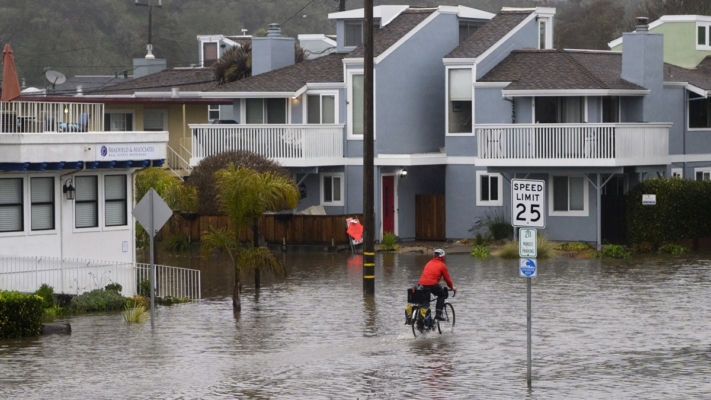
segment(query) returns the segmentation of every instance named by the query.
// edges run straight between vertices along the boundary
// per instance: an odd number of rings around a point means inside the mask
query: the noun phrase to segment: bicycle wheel
[[[455,324],[455,314],[453,306],[449,303],[445,303],[444,310],[443,308],[442,316],[446,319],[441,321],[437,319],[437,324],[438,330],[440,334],[444,331],[448,331],[453,332]]]
[[[421,315],[419,307],[413,307],[412,331],[415,338],[423,334],[424,330],[424,320]]]

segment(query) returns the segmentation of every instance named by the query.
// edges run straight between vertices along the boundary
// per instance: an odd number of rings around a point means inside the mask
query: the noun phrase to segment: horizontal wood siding
[[[325,216],[303,215],[265,215],[259,218],[259,231],[268,243],[281,243],[285,238],[287,244],[323,244],[330,245],[332,241],[336,244],[348,244],[346,229],[346,218],[357,218],[362,220],[362,214],[350,214],[348,215],[329,215]],[[199,242],[202,234],[211,226],[217,229],[222,228],[228,228],[230,224],[228,218],[224,216],[198,216],[192,219],[185,219],[175,214],[161,231],[158,239],[177,233],[189,236],[192,242]],[[240,236],[242,240],[252,241],[252,235],[251,227],[242,231]]]

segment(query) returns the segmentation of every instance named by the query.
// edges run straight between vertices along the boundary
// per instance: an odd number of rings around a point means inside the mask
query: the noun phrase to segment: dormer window
[[[488,21],[481,21],[463,20],[459,21],[459,43],[461,43],[471,36],[475,32]]]
[[[711,23],[697,23],[696,48],[698,50],[711,50],[711,38],[709,37],[711,32]]]
[[[345,36],[344,47],[355,47],[359,45],[363,42],[363,20],[346,20],[345,23]],[[379,31],[380,25],[380,20],[378,19],[373,21],[373,36]]]
[[[203,46],[203,66],[206,67],[210,66],[217,61],[218,57],[218,48],[216,42],[204,42],[202,46]]]

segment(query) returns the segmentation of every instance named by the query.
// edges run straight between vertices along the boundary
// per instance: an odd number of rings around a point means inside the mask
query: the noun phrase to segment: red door
[[[389,232],[394,233],[394,215],[395,211],[394,198],[394,176],[382,176],[382,210],[383,232]]]

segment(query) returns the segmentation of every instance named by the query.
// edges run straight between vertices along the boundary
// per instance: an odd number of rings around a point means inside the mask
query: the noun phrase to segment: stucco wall
[[[696,22],[666,22],[650,30],[651,32],[664,34],[664,62],[680,66],[686,68],[692,68],[699,64],[706,56],[711,55],[711,51],[696,50]],[[619,45],[612,48],[613,51],[622,51],[624,42]]]

